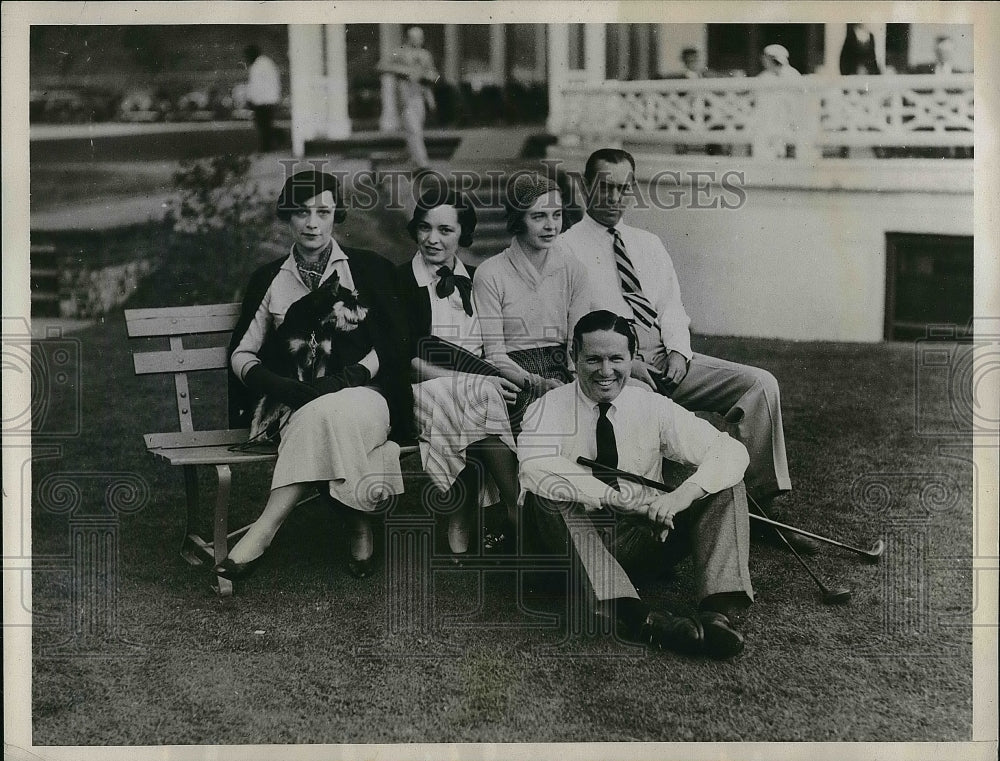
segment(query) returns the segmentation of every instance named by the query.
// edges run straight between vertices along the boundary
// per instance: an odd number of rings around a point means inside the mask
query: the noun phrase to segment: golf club
[[[822,593],[822,600],[824,604],[845,604],[851,599],[852,591],[845,587],[828,587],[813,571],[802,557],[788,541],[781,531],[777,530],[777,534],[820,589]],[[614,468],[609,467],[588,458],[578,457],[577,463],[593,469],[598,469],[615,476],[645,485],[663,492],[670,492],[669,488],[663,483]],[[759,505],[755,506],[763,513]]]
[[[778,529],[782,529],[848,550],[861,556],[870,562],[877,562],[884,552],[884,543],[882,539],[878,539],[870,549],[859,548],[794,526],[776,521],[766,516],[750,513],[750,518],[770,525]],[[608,472],[652,488],[663,490],[664,486],[658,482],[633,474],[622,471],[609,470]],[[598,467],[608,469],[587,458],[579,457],[577,463],[593,468]],[[758,503],[748,494],[748,500],[754,508],[763,513]]]
[[[851,599],[852,591],[845,587],[829,587],[817,576],[795,548],[787,539],[781,530],[776,529],[776,533],[821,590],[822,594],[822,600],[824,604],[845,604]],[[762,513],[763,517],[768,518],[760,506],[755,504],[756,508]]]

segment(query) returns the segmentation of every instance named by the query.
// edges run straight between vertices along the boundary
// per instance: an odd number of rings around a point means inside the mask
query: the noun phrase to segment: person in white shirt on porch
[[[594,152],[586,163],[584,178],[587,212],[581,221],[559,236],[565,250],[587,266],[595,308],[606,308],[634,322],[639,343],[631,375],[690,411],[718,413],[750,453],[750,465],[745,478],[748,493],[764,505],[791,489],[777,380],[766,370],[697,353],[692,350],[689,328],[690,320],[683,305],[678,279],[669,255],[660,239],[650,232],[624,224],[622,218],[633,191],[635,161],[625,150],[606,148]],[[815,555],[820,546],[810,540],[788,536],[800,551]],[[761,537],[780,541],[772,532],[764,532]]]
[[[246,92],[247,103],[253,114],[258,133],[259,147],[260,152],[266,152],[275,147],[275,135],[273,125],[275,114],[281,99],[281,81],[279,69],[273,60],[262,53],[257,44],[249,44],[244,51],[244,59],[248,67],[247,73],[248,77]]]

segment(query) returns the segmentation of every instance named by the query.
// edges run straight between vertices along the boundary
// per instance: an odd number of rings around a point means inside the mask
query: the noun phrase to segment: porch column
[[[323,25],[288,24],[289,47],[291,131],[293,155],[300,157],[304,154],[304,142],[315,136],[325,116],[323,109],[324,102],[315,97],[316,83],[323,78]]]
[[[592,83],[604,82],[606,78],[606,24],[588,23],[585,27],[585,47],[584,54],[586,77],[587,82]]]
[[[505,64],[506,57],[505,32],[505,26],[502,24],[490,24],[490,70],[494,82],[497,86],[502,87],[506,81]]]
[[[839,61],[840,53],[847,35],[847,25],[843,23],[825,23],[824,28],[824,63],[816,72],[824,75],[833,76],[839,75]]]
[[[348,91],[346,29],[346,24],[325,24],[326,48],[325,83],[326,87],[326,124],[322,136],[334,139],[345,138],[351,134],[351,125],[348,112]]]
[[[538,83],[546,81],[547,75],[547,56],[546,33],[546,24],[539,23],[534,25],[535,35],[534,76],[534,82]]]
[[[379,121],[379,132],[397,132],[400,128],[399,117],[394,76],[389,73],[384,73],[380,75],[381,99],[381,111]],[[401,24],[379,24],[379,49],[380,61],[388,61],[393,52],[401,45]]]
[[[563,108],[562,89],[568,81],[569,69],[569,35],[570,29],[568,24],[553,24],[548,26],[547,58],[548,62],[548,89],[549,111],[546,128],[550,134],[557,134],[561,131]]]
[[[638,43],[636,51],[636,71],[635,80],[650,80],[650,68],[651,50],[654,51],[654,61],[658,34],[655,26],[651,24],[639,23],[634,25],[638,39]]]
[[[875,44],[875,56],[880,70],[885,74],[886,68],[886,60],[885,56],[886,50],[886,24],[873,24],[869,25],[869,29],[873,35]]]
[[[445,24],[444,29],[444,57],[442,73],[444,80],[451,85],[458,85],[460,78],[460,42],[459,27],[454,24]]]

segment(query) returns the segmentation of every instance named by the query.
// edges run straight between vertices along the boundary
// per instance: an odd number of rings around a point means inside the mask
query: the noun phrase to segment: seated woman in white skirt
[[[466,195],[444,187],[434,187],[421,194],[407,229],[419,248],[411,261],[398,266],[399,285],[410,327],[411,374],[422,466],[446,504],[458,506],[450,516],[448,536],[450,550],[457,555],[467,552],[469,543],[470,507],[494,504],[499,499],[506,509],[507,525],[500,530],[513,539],[518,491],[516,458],[507,409],[519,393],[516,385],[483,360],[483,342],[472,292],[472,272],[457,256],[458,248],[471,245],[476,222],[475,210]]]
[[[307,170],[288,177],[277,203],[277,216],[288,222],[294,243],[289,255],[259,268],[250,279],[230,348],[230,416],[233,427],[247,427],[262,396],[286,404],[293,412],[280,431],[280,442],[269,497],[262,513],[214,572],[232,580],[250,573],[295,505],[318,483],[325,484],[332,498],[352,509],[351,572],[360,577],[370,573],[374,539],[367,518],[386,498],[403,491],[398,445],[388,437],[400,440],[412,437],[412,397],[406,376],[409,353],[392,263],[369,251],[340,247],[332,237],[333,223],[342,221],[346,213],[338,180],[330,174]],[[309,382],[277,373],[268,350],[281,341],[265,343],[281,325],[291,305],[336,277],[340,287],[356,292],[358,301],[368,307],[363,326],[371,337],[372,349],[355,364]]]

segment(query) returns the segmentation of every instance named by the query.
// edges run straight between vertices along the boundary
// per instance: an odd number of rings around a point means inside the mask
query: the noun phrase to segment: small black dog
[[[342,372],[344,368],[361,360],[373,347],[373,340],[366,321],[370,308],[361,302],[357,292],[340,286],[338,274],[334,273],[325,283],[290,306],[281,325],[269,336],[260,352],[260,358],[272,372],[307,383]],[[254,412],[250,430],[251,440],[260,436],[275,439],[293,411],[284,403],[265,395],[260,400]]]

